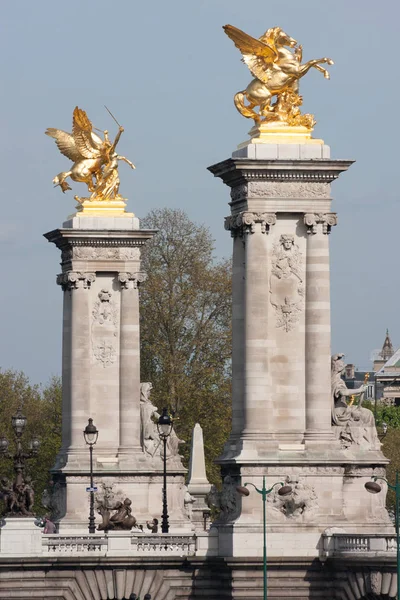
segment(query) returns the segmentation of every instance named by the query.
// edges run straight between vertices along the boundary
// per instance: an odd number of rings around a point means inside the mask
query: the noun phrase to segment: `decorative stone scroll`
[[[123,289],[129,289],[131,288],[136,289],[142,283],[147,279],[147,274],[143,272],[129,273],[131,272],[120,272],[118,275],[118,279]]]
[[[92,326],[91,330],[92,348],[93,356],[96,362],[101,364],[105,368],[111,366],[117,359],[118,312],[117,306],[113,300],[111,292],[106,289],[102,289],[98,295],[98,299],[95,303],[92,312]]]
[[[306,225],[308,234],[317,234],[317,225],[322,223],[322,232],[325,234],[329,234],[331,231],[331,227],[337,225],[337,214],[335,213],[318,214],[314,213],[306,213],[304,216],[304,224]]]
[[[81,288],[88,289],[95,280],[97,274],[93,273],[78,272],[68,271],[68,272],[57,275],[57,284],[62,287],[63,291]]]
[[[275,307],[277,320],[276,325],[277,328],[282,328],[287,332],[293,329],[294,325],[298,322],[300,314],[304,307],[304,300],[305,290],[303,280],[303,257],[298,247],[294,241],[294,236],[290,234],[282,234],[278,243],[273,246],[272,266],[270,282],[270,298],[271,304]]]
[[[225,218],[225,229],[230,230],[233,237],[237,235],[243,236],[244,233],[254,233],[256,230],[256,224],[261,223],[261,233],[269,233],[270,227],[276,223],[276,214],[272,213],[255,213],[245,211],[247,212],[242,212],[236,215],[232,215]]]

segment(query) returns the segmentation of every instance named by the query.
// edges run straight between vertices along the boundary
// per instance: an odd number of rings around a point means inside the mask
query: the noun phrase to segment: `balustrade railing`
[[[322,539],[322,549],[321,553],[322,557],[337,556],[345,554],[390,554],[396,552],[397,546],[396,537],[389,534],[356,534],[335,533],[331,534],[323,534]]]
[[[103,536],[90,535],[86,536],[82,535],[71,535],[43,534],[42,543],[43,549],[45,553],[60,553],[64,554],[73,553],[96,553],[107,552],[108,544],[107,538]]]
[[[196,540],[195,536],[184,536],[163,534],[162,536],[155,535],[149,536],[133,536],[131,540],[133,550],[135,550],[138,554],[149,555],[165,555],[192,556],[196,554]]]

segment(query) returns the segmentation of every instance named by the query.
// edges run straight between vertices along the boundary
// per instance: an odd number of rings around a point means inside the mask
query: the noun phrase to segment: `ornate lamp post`
[[[93,471],[93,447],[96,443],[98,438],[98,431],[96,427],[93,423],[93,418],[88,418],[88,424],[83,432],[85,441],[88,446],[89,444],[90,460],[90,489],[89,487],[90,495],[89,525],[88,528],[89,533],[95,533],[94,499]]]
[[[4,437],[0,437],[0,456],[13,460],[15,475],[15,479],[12,487],[7,487],[5,478],[2,480],[3,492],[8,510],[10,515],[14,515],[33,516],[32,510],[34,499],[34,495],[29,478],[25,476],[25,461],[36,456],[40,446],[39,440],[36,437],[31,440],[28,452],[24,452],[21,441],[26,425],[27,421],[26,417],[22,415],[20,408],[15,416],[12,417],[12,425],[15,436],[15,443],[16,449],[14,454],[8,452],[9,441]]]
[[[366,483],[364,487],[370,493],[375,494],[381,492],[382,488],[380,484],[377,483],[377,480],[385,481],[389,488],[395,492],[395,525],[396,531],[397,553],[397,598],[400,599],[399,587],[400,585],[400,525],[399,521],[400,517],[400,489],[399,472],[396,470],[396,476],[395,485],[391,485],[384,477],[372,476],[372,481]]]
[[[249,496],[250,492],[247,488],[250,484],[256,491],[256,492],[262,495],[263,509],[263,600],[267,600],[267,556],[266,523],[266,507],[267,495],[271,493],[277,485],[281,486],[277,493],[281,496],[289,495],[292,491],[292,487],[281,482],[276,482],[271,488],[267,489],[265,483],[265,475],[263,478],[263,485],[261,489],[259,489],[252,483],[245,483],[244,486],[238,486],[236,489],[239,494],[243,496]]]
[[[162,490],[163,501],[162,522],[161,529],[162,533],[168,533],[169,531],[167,500],[167,488],[166,465],[166,461],[167,439],[171,434],[173,427],[173,422],[171,417],[168,413],[168,409],[163,407],[162,413],[159,418],[157,425],[157,427],[160,438],[163,442],[163,492]]]

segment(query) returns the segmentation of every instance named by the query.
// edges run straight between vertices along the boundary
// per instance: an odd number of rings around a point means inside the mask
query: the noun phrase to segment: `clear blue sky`
[[[118,148],[138,166],[135,172],[121,164],[121,190],[129,199],[129,207],[140,217],[153,207],[183,207],[192,219],[208,224],[216,241],[217,255],[230,255],[232,241],[223,228],[223,218],[228,212],[228,189],[206,171],[207,166],[229,157],[237,144],[244,140],[251,123],[236,112],[231,97],[249,83],[249,73],[221,27],[229,22],[256,36],[278,24],[304,45],[304,60],[327,55],[335,60],[329,83],[315,70],[303,80],[304,109],[317,115],[316,135],[331,145],[333,157],[358,161],[333,187],[333,209],[339,213],[339,224],[331,233],[333,352],[345,351],[347,360],[361,367],[368,366],[370,351],[382,345],[387,326],[395,344],[400,343],[398,254],[399,242],[398,169],[400,131],[398,103],[400,99],[398,33],[400,10],[398,1],[346,0],[313,0],[276,2],[232,0],[110,1],[3,0],[1,30],[1,182],[0,263],[2,287],[0,298],[0,366],[22,369],[37,383],[61,371],[62,292],[54,283],[59,267],[59,252],[42,237],[43,233],[56,228],[74,211],[73,194],[54,189],[50,180],[68,164],[43,132],[49,126],[70,130],[72,110],[76,104],[85,109],[96,126],[116,132],[103,104],[107,104],[127,130]]]

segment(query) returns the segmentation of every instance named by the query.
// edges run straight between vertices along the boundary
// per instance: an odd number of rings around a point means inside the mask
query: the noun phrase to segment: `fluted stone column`
[[[119,455],[130,454],[133,449],[141,448],[140,437],[140,342],[139,319],[139,297],[138,288],[141,282],[145,281],[146,275],[140,272],[134,273],[120,272],[118,276],[121,287],[120,332],[120,395],[119,408],[120,416]]]
[[[307,230],[306,287],[306,426],[305,437],[306,443],[317,443],[322,440],[333,440],[331,425],[331,357],[330,302],[329,234],[332,226],[337,225],[337,218],[335,213],[318,214],[308,213],[303,216]]]

